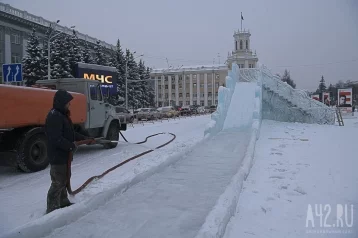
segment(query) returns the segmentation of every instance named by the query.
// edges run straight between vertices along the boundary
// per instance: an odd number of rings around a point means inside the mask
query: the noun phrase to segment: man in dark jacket
[[[88,138],[74,131],[73,125],[69,115],[69,110],[70,102],[73,98],[71,94],[64,90],[58,90],[54,96],[53,107],[46,117],[45,129],[48,141],[48,156],[51,167],[50,172],[52,182],[47,197],[47,213],[57,209],[72,205],[67,196],[66,183],[67,185],[67,175],[68,171],[67,167],[70,151],[74,152],[77,148],[74,142],[84,140]]]

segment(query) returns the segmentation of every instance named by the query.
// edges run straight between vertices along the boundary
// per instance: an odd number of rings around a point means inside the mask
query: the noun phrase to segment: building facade
[[[154,69],[151,73],[151,79],[155,81],[155,101],[157,107],[178,105],[177,106],[199,105],[204,106],[217,105],[218,90],[219,86],[224,85],[228,70],[226,65],[214,65],[210,66],[195,66],[183,67],[179,69],[166,70],[164,69]]]
[[[35,28],[40,39],[40,44],[43,45],[47,44],[46,31],[49,29],[50,25],[55,23],[24,11],[14,8],[9,5],[0,2],[0,64],[21,63],[22,59],[26,54],[27,42],[33,28]],[[85,41],[94,46],[97,42],[97,39],[76,31],[78,39]],[[67,27],[56,24],[55,30],[68,34],[72,34],[73,30]],[[115,49],[114,46],[105,42],[101,41],[102,46],[109,50]],[[2,67],[0,67],[0,83],[2,83]]]
[[[232,63],[236,63],[241,68],[256,68],[258,60],[256,53],[253,53],[250,47],[250,39],[251,35],[249,31],[236,31],[233,36],[234,38],[234,49],[228,56],[226,63],[222,65],[190,66],[182,67],[179,69],[154,69],[151,73],[151,78],[155,83],[155,101],[157,107],[168,106],[180,106],[197,105],[204,106],[217,105],[218,101],[218,90],[219,86],[225,85],[225,80],[229,69],[231,69]]]

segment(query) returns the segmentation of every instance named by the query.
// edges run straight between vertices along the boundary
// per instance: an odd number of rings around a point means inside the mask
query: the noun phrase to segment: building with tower
[[[258,60],[258,58],[255,50],[254,54],[251,48],[250,39],[251,34],[249,30],[244,30],[242,31],[238,30],[240,31],[235,32],[233,36],[234,38],[234,49],[231,53],[229,52],[227,60],[227,64],[230,69],[231,69],[232,63],[236,63],[240,68],[256,68]]]
[[[218,101],[218,90],[220,86],[225,85],[225,79],[227,75],[228,69],[231,69],[232,63],[236,63],[241,68],[256,68],[258,60],[257,54],[252,52],[250,41],[251,33],[247,30],[240,31],[234,32],[234,50],[229,54],[225,64],[209,65],[187,66],[181,67],[176,69],[171,67],[166,69],[153,69],[151,73],[151,79],[155,81],[155,102],[157,107],[168,106],[184,106],[195,105],[206,106],[217,105]]]

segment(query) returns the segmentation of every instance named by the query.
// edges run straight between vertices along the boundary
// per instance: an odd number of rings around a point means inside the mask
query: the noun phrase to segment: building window
[[[193,83],[193,87],[196,87],[198,85],[195,83]]]
[[[196,99],[197,95],[196,92],[195,94],[194,92],[193,97],[195,97]]]
[[[189,75],[186,75],[185,77],[188,81],[190,79]]]
[[[212,101],[208,101],[208,106],[211,106],[212,105]]]
[[[190,101],[186,101],[186,105],[190,105]]]
[[[193,78],[196,79],[197,75],[196,76],[194,73]]]
[[[1,48],[0,50],[0,64],[4,63],[3,62],[3,54]]]
[[[249,49],[249,43],[247,39],[246,42],[246,49]]]
[[[158,104],[159,107],[162,107],[162,103],[160,101]]]
[[[153,76],[150,78],[153,80],[156,78]]]
[[[175,93],[172,93],[172,98],[176,97],[175,96]]]
[[[175,89],[175,84],[172,84],[171,88],[174,89]]]
[[[158,88],[160,91],[162,86],[160,84],[159,86],[158,84]]]
[[[158,94],[158,97],[161,98],[162,96],[162,94]]]
[[[186,97],[190,97],[189,93],[186,93]]]
[[[254,68],[254,64],[249,64],[249,68]]]
[[[238,50],[237,43],[237,41],[235,41],[235,50]]]
[[[211,83],[207,85],[208,88],[212,88],[212,84]]]
[[[19,39],[21,39],[19,34],[17,33],[13,33],[11,36],[11,43],[16,44],[20,44],[21,40]]]
[[[179,106],[183,106],[183,102],[181,101],[179,101]]]
[[[201,97],[205,97],[205,94],[203,93],[201,93]]]
[[[183,96],[182,93],[179,93],[179,97],[182,97]]]
[[[219,87],[219,83],[215,83],[215,88],[218,88]]]
[[[168,85],[165,85],[165,89],[168,89]]]
[[[11,58],[11,62],[14,63],[20,63],[20,58],[19,54],[13,53],[15,54],[12,54]]]
[[[211,97],[212,96],[212,92],[208,92],[208,97]]]
[[[166,76],[164,78],[166,82],[168,80],[168,76]]]
[[[161,78],[159,75],[157,79],[160,80]]]
[[[168,93],[165,93],[165,98],[168,99]]]
[[[197,101],[193,101],[193,105],[197,105]]]
[[[218,95],[217,91],[215,94],[216,98]]]
[[[200,88],[204,88],[204,84],[202,82],[200,85]]]
[[[218,103],[218,100],[215,100],[215,105],[219,104]]]
[[[179,83],[179,89],[182,89],[182,85],[183,84]]]
[[[243,43],[241,39],[240,41],[240,50],[244,49],[243,48]]]
[[[203,106],[204,106],[204,101],[200,101],[200,105]]]
[[[180,74],[179,79],[179,81],[182,81],[183,78]]]
[[[219,74],[216,74],[215,77],[216,79],[220,79],[220,78]]]

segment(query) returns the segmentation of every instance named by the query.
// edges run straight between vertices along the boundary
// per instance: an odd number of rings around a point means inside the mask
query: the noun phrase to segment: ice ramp
[[[239,129],[250,128],[252,124],[255,110],[255,94],[257,87],[257,82],[237,82],[231,100],[225,120],[223,128],[224,130],[235,129]]]

